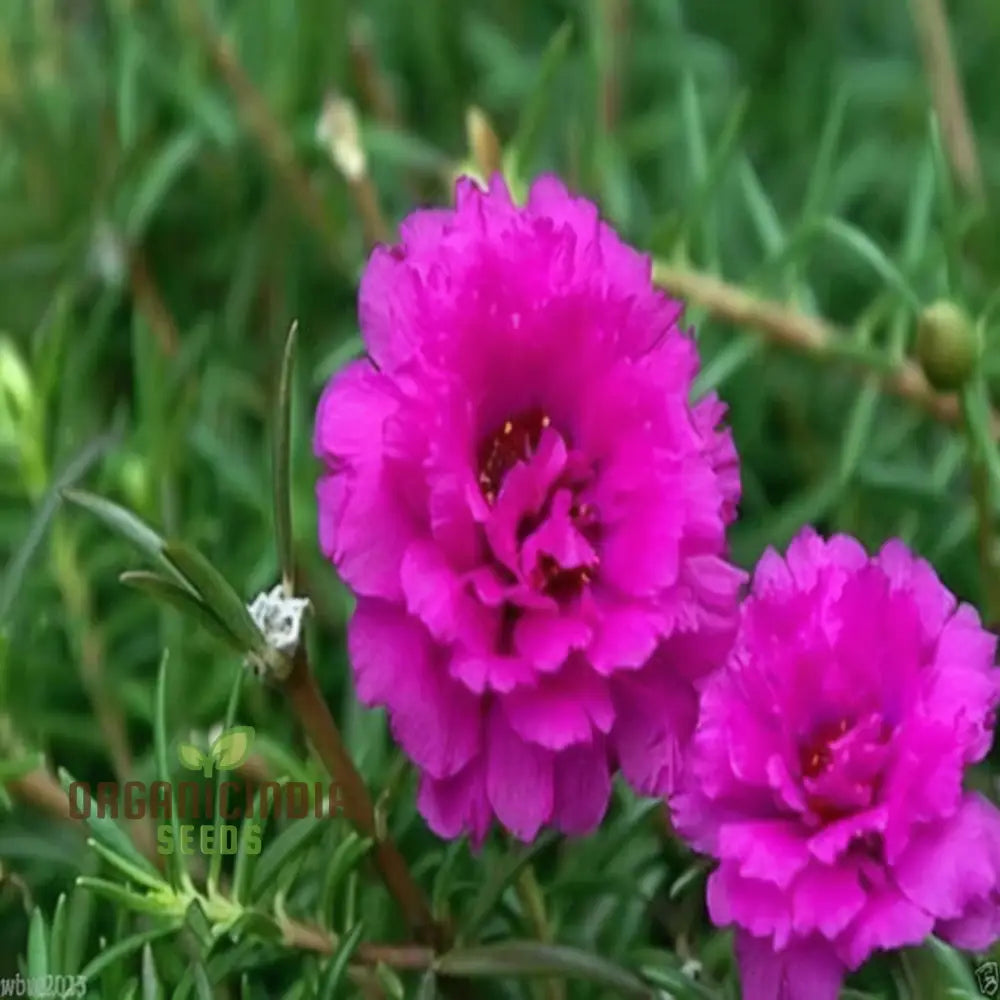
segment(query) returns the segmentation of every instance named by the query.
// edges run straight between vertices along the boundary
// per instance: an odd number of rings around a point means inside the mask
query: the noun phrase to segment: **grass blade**
[[[273,470],[274,512],[279,561],[285,593],[290,596],[294,591],[294,544],[291,508],[291,474],[290,467],[292,384],[298,324],[293,322],[285,343],[275,418],[274,466]]]

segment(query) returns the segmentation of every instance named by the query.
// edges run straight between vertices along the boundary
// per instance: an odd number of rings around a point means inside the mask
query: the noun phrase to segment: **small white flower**
[[[281,653],[290,654],[295,650],[300,641],[304,615],[310,604],[308,598],[300,598],[286,595],[283,587],[279,582],[269,593],[261,592],[248,607],[249,614],[264,636],[267,645]]]
[[[682,974],[695,981],[701,974],[703,967],[700,961],[694,958],[689,958],[683,964],[681,968]]]

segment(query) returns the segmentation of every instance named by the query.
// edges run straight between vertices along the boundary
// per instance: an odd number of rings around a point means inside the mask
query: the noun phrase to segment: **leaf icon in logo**
[[[215,761],[218,768],[224,770],[231,770],[239,766],[247,758],[254,735],[254,727],[246,726],[240,726],[224,731],[212,745],[211,754]]]
[[[199,748],[193,744],[181,743],[177,749],[178,756],[181,763],[184,767],[193,770],[202,770],[206,759],[205,756]]]

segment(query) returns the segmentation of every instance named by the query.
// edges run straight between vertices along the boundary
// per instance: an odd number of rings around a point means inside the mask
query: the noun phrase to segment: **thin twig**
[[[354,953],[354,957],[365,964],[383,964],[398,969],[426,969],[433,963],[435,956],[434,950],[426,946],[407,944],[388,944],[361,942]],[[322,928],[287,920],[283,926],[283,940],[287,946],[324,954],[334,954],[340,944],[337,937]]]
[[[911,8],[920,43],[925,70],[936,114],[941,125],[945,146],[955,177],[967,195],[981,199],[985,193],[977,145],[954,56],[947,17],[941,0],[911,0]]]
[[[703,307],[715,318],[758,333],[770,341],[811,355],[836,358],[869,370],[859,359],[849,359],[836,348],[846,342],[846,334],[822,318],[799,312],[778,301],[763,299],[711,275],[688,269],[657,263],[654,268],[654,281],[666,291],[690,303]],[[961,408],[956,394],[937,392],[931,387],[919,366],[910,359],[888,370],[877,372],[885,390],[917,406],[939,421],[955,425],[961,423]],[[1000,414],[990,411],[990,430],[995,439],[1000,439]]]
[[[629,15],[628,0],[601,0],[599,11],[602,33],[606,50],[600,69],[601,119],[605,132],[610,133],[615,129],[619,115],[622,97],[622,71],[625,64],[625,47],[627,39]]]
[[[8,792],[17,799],[27,803],[50,816],[76,824],[81,822],[72,816],[69,799],[56,777],[44,768],[38,768],[26,774],[8,781],[5,786]]]
[[[400,126],[400,115],[393,89],[380,64],[373,42],[373,30],[370,18],[362,13],[351,18],[348,34],[348,42],[352,73],[365,104],[380,122],[392,128]]]
[[[330,214],[298,160],[292,138],[254,84],[229,43],[219,36],[196,0],[185,0],[178,8],[185,26],[207,51],[214,65],[231,92],[243,123],[260,147],[275,176],[304,219],[322,238],[332,263],[339,268],[343,263],[337,230]]]
[[[161,294],[158,286],[149,268],[146,257],[141,248],[133,248],[129,258],[129,282],[136,305],[140,313],[146,320],[164,355],[171,358],[177,351],[180,339],[176,323]]]

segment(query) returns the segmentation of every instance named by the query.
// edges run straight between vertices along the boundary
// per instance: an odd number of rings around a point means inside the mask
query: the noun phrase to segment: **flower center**
[[[564,568],[550,555],[543,553],[539,558],[535,573],[535,583],[539,590],[558,601],[568,600],[580,594],[586,584],[592,580],[595,568],[587,566]]]
[[[477,454],[478,483],[488,503],[493,503],[509,471],[519,462],[528,460],[538,445],[543,430],[550,425],[550,417],[539,408],[534,408],[516,417],[506,420],[501,427],[482,441]]]
[[[832,744],[845,735],[850,727],[850,719],[844,718],[835,723],[823,723],[815,729],[811,736],[800,748],[800,766],[803,777],[816,778],[828,769],[833,759]]]
[[[822,820],[831,820],[870,807],[880,794],[883,771],[890,752],[891,728],[885,720],[875,714],[859,720],[845,717],[835,721],[820,723],[799,748],[799,763],[803,790],[809,810]]]

